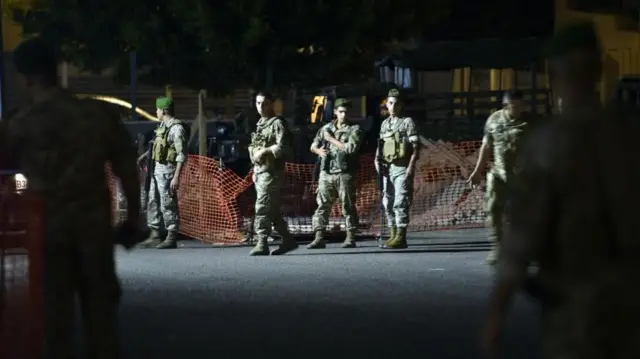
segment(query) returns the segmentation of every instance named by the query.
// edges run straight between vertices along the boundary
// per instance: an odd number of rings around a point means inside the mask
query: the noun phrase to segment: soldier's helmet
[[[348,100],[343,98],[339,98],[335,100],[334,104],[334,108],[343,107],[348,108],[346,109],[351,108],[351,102]]]
[[[390,90],[389,91],[387,97],[392,97],[397,98],[401,97],[401,94],[399,90],[397,89],[392,89]]]

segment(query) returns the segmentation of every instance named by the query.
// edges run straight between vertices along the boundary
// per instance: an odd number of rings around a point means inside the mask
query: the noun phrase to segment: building
[[[603,102],[611,98],[619,78],[623,76],[640,75],[640,23],[638,22],[640,10],[639,2],[631,0],[555,0],[555,27],[579,20],[590,20],[594,22],[603,45],[604,55],[604,72],[600,89]]]

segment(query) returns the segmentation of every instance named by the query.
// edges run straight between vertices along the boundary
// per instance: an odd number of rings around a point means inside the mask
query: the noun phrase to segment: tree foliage
[[[61,50],[65,59],[89,71],[99,71],[113,67],[121,81],[129,79],[129,53],[136,50],[140,80],[148,83],[181,85],[196,89],[204,88],[217,93],[243,85],[263,86],[269,83],[275,87],[323,82],[347,81],[371,74],[373,60],[390,41],[407,39],[446,15],[448,0],[416,2],[407,0],[357,0],[349,1],[327,0],[231,0],[221,1],[199,0],[109,0],[40,0],[27,10],[15,8],[14,19],[22,24],[25,34],[39,34],[46,37]]]

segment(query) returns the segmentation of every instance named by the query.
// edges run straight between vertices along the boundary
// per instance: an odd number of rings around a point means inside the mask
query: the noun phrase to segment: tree
[[[389,41],[407,39],[447,14],[447,0],[416,2],[405,0],[355,0],[348,2],[333,0],[233,0],[212,2],[208,0],[132,0],[89,1],[65,0],[49,1],[41,0],[28,9],[14,9],[14,19],[22,25],[25,34],[40,34],[60,48],[65,59],[83,69],[97,72],[113,66],[120,81],[129,78],[129,52],[137,51],[140,81],[155,84],[175,84],[197,89],[204,88],[212,92],[223,92],[239,86],[271,84],[275,87],[323,82],[343,82],[371,75],[373,61]]]

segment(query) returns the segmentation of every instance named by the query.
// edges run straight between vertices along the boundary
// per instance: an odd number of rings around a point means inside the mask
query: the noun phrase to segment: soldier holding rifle
[[[390,238],[380,247],[386,249],[403,249],[408,247],[406,235],[409,222],[409,211],[413,194],[413,185],[416,163],[419,156],[419,138],[413,118],[402,116],[403,104],[400,91],[392,88],[388,93],[386,104],[390,116],[382,122],[380,133],[380,143],[376,152],[375,165],[376,171],[382,176],[383,188],[383,205],[385,210],[390,231]]]
[[[148,201],[147,224],[150,230],[149,237],[139,245],[142,247],[154,247],[158,249],[170,249],[177,248],[177,238],[179,227],[179,220],[177,194],[181,171],[187,158],[186,135],[184,124],[173,116],[172,109],[172,100],[166,97],[158,97],[156,101],[157,116],[161,123],[155,131],[155,138],[149,150],[139,158],[139,162],[149,157],[148,178],[144,188],[148,190]],[[167,232],[166,238],[162,239],[160,232],[162,222]]]
[[[317,201],[318,207],[312,220],[315,239],[306,247],[310,249],[326,248],[324,237],[329,216],[335,200],[339,198],[342,205],[342,211],[346,221],[346,237],[342,248],[353,248],[357,245],[355,239],[358,223],[358,217],[355,203],[356,199],[356,173],[358,165],[358,153],[362,140],[362,131],[359,126],[348,122],[347,112],[351,105],[346,99],[337,99],[334,104],[336,120],[323,126],[318,132],[311,146],[311,151],[319,156],[321,160],[320,172],[318,182]]]
[[[249,148],[249,153],[253,168],[253,181],[255,185],[257,196],[255,204],[255,221],[254,225],[257,243],[250,253],[251,256],[282,255],[299,247],[290,232],[281,212],[281,188],[284,181],[285,171],[285,160],[291,153],[291,143],[292,139],[285,120],[281,116],[276,116],[273,107],[273,96],[265,92],[259,92],[255,98],[255,105],[261,117],[257,124],[256,131],[252,133]],[[268,239],[273,227],[282,236],[282,244],[272,252],[269,251]]]

